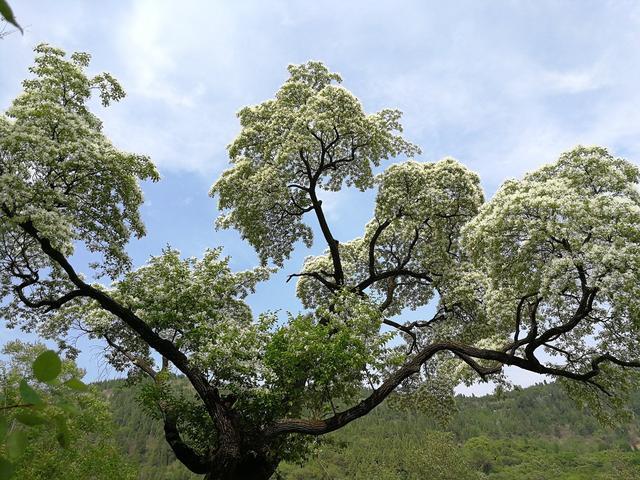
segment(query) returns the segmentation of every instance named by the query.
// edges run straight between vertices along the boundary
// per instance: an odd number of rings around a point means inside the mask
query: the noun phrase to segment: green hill
[[[315,457],[304,465],[282,465],[279,478],[300,480],[315,479],[419,479],[446,480],[450,479],[531,480],[622,480],[640,479],[640,452],[635,450],[640,444],[640,424],[636,419],[640,412],[640,394],[634,397],[631,407],[636,416],[631,423],[615,429],[601,427],[592,416],[576,407],[559,386],[552,384],[543,384],[502,394],[482,397],[458,397],[458,411],[444,428],[438,425],[424,413],[395,411],[383,405],[369,415],[351,424],[345,429],[328,436],[327,441],[320,444]],[[117,437],[133,463],[140,466],[140,480],[182,480],[196,478],[176,461],[164,441],[160,425],[145,415],[137,404],[135,389],[126,388],[120,379],[98,384],[110,401],[118,428]],[[445,429],[448,434],[436,432]]]

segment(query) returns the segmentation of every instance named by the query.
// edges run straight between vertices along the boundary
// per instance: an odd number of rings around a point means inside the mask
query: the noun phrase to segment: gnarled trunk
[[[213,465],[212,471],[205,475],[204,480],[269,480],[276,470],[279,462],[268,459],[255,452],[251,451],[246,453],[234,462],[223,465],[219,464]]]

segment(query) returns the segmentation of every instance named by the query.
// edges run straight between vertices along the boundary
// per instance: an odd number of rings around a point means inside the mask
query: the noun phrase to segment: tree
[[[80,372],[73,366],[65,365],[56,352],[46,349],[42,346],[27,346],[19,342],[11,342],[0,353],[12,356],[13,360],[10,365],[0,362],[0,444],[0,480],[7,480],[13,477],[16,469],[15,460],[23,456],[29,444],[27,429],[46,427],[54,431],[57,442],[62,448],[69,448],[71,441],[71,431],[69,427],[69,417],[80,411],[71,394],[75,391],[85,392],[88,388],[78,377]],[[39,388],[33,384],[38,383],[46,389]],[[46,445],[52,445],[50,439]]]
[[[452,434],[438,431],[426,431],[420,436],[409,441],[402,437],[384,438],[363,436],[354,438],[355,442],[341,449],[322,448],[312,463],[301,467],[285,465],[278,471],[284,480],[343,480],[347,479],[362,480],[373,478],[384,480],[421,480],[425,478],[432,480],[480,480],[479,471],[474,469],[465,459],[463,450],[455,442]]]
[[[46,362],[50,358],[55,358],[52,351],[39,344],[34,345],[13,341],[4,346],[2,353],[8,357],[8,361],[0,362],[0,466],[0,479],[16,478],[28,480],[42,478],[71,480],[123,478],[135,479],[135,470],[125,462],[113,439],[113,426],[108,404],[95,389],[87,387],[78,380],[82,373],[71,359]],[[5,453],[11,460],[4,458]]]
[[[385,160],[419,154],[419,149],[401,137],[400,112],[391,109],[367,115],[357,98],[339,84],[341,78],[317,61],[289,67],[289,77],[273,99],[239,111],[241,132],[229,147],[231,166],[210,190],[224,214],[217,220],[220,228],[236,228],[255,249],[262,265],[251,271],[233,273],[219,248],[206,251],[202,258],[183,258],[171,247],[134,271],[124,249],[131,236],[145,234],[138,210],[143,198],[138,181],[159,178],[149,158],[118,151],[102,133],[100,121],[86,107],[92,90],[98,90],[104,106],[123,97],[123,90],[109,74],[86,77],[89,55],[75,53],[68,60],[63,51],[44,45],[37,46],[34,76],[0,121],[1,260],[4,316],[11,323],[57,338],[74,326],[108,342],[108,359],[117,369],[133,369],[154,380],[145,391],[146,406],[163,420],[166,439],[181,463],[209,479],[267,479],[281,461],[304,458],[316,437],[338,429],[368,413],[387,398],[447,410],[454,384],[499,377],[505,364],[562,379],[575,397],[592,405],[604,419],[613,412],[636,377],[640,303],[640,201],[638,168],[598,147],[578,147],[518,181],[510,180],[485,204],[478,176],[451,158],[432,163],[401,160],[375,176],[373,170]],[[310,216],[318,225],[327,253],[307,259],[301,271],[292,275],[305,310],[280,320],[273,314],[253,315],[243,298],[276,268],[280,268],[300,241],[310,246],[314,235],[304,220]],[[323,208],[322,195],[345,187],[378,188],[373,217],[359,238],[345,243],[336,240]],[[110,287],[87,281],[69,260],[77,244],[95,254],[94,273],[114,280]],[[403,322],[402,313],[431,302],[438,304],[435,315],[422,321]],[[184,376],[189,383],[171,380],[174,373]]]

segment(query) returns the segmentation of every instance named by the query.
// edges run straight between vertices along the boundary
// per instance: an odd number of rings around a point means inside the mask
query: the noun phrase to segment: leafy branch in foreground
[[[0,480],[12,478],[15,468],[14,462],[24,455],[30,444],[27,429],[43,427],[54,431],[54,435],[60,447],[67,449],[70,445],[71,434],[68,424],[69,418],[81,412],[71,391],[85,392],[89,389],[78,377],[78,373],[74,366],[67,364],[63,370],[63,363],[57,353],[51,350],[46,350],[41,346],[28,346],[18,342],[12,342],[6,345],[2,353],[15,359],[11,365],[1,365],[0,378],[2,391],[0,393]],[[36,360],[30,361],[34,356]]]
[[[356,97],[340,85],[341,78],[317,61],[289,67],[289,77],[273,99],[239,111],[241,132],[229,147],[231,166],[210,189],[222,212],[217,226],[237,229],[255,249],[262,265],[253,270],[233,273],[219,248],[206,251],[202,258],[183,258],[170,247],[135,271],[124,249],[131,237],[145,234],[138,210],[143,200],[138,181],[159,179],[149,158],[117,150],[103,134],[101,122],[86,107],[92,92],[98,92],[105,107],[125,94],[111,75],[86,76],[90,56],[40,45],[26,88],[0,120],[0,283],[5,301],[1,313],[12,324],[58,339],[75,327],[107,342],[107,358],[114,367],[153,379],[144,396],[147,407],[163,421],[165,438],[182,464],[209,479],[269,479],[281,461],[304,459],[315,437],[341,428],[393,397],[400,404],[423,404],[446,408],[455,384],[490,379],[501,381],[504,365],[561,378],[576,400],[587,402],[604,421],[617,414],[625,393],[637,382],[640,299],[640,173],[637,167],[599,147],[578,147],[520,180],[508,180],[491,200],[485,203],[478,176],[452,158],[430,163],[402,160],[375,176],[373,170],[387,160],[415,156],[420,150],[401,136],[400,112],[387,109],[368,115]],[[314,234],[306,219],[316,222],[326,253],[308,258],[299,272],[297,292],[306,309],[281,320],[268,313],[255,317],[243,299],[302,243],[310,247]],[[372,218],[358,239],[338,241],[322,204],[325,193],[348,187],[378,189]],[[70,261],[78,242],[95,256],[94,274],[113,279],[110,287],[88,281]],[[435,315],[416,321],[405,321],[406,311],[435,304]],[[188,379],[189,388],[178,388],[169,378],[178,372]]]
[[[9,23],[13,25],[23,34],[23,30],[17,21],[10,6],[9,5],[6,0],[0,0],[0,17]],[[0,38],[2,38],[1,34]]]

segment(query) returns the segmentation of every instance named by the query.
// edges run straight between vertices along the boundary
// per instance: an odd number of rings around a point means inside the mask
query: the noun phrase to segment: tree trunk
[[[253,452],[249,452],[236,462],[235,465],[230,465],[226,467],[219,465],[214,465],[212,471],[205,475],[204,480],[269,480],[276,471],[278,464],[263,457],[259,456]]]

